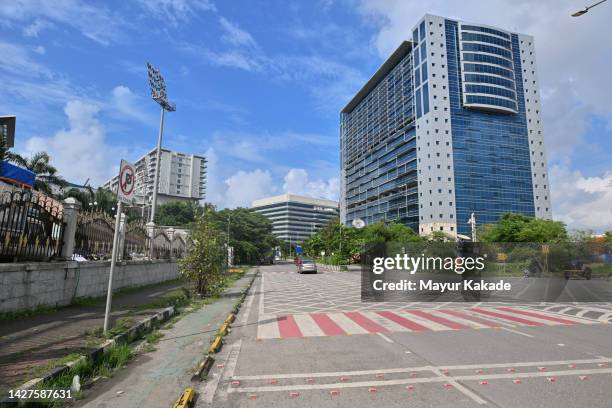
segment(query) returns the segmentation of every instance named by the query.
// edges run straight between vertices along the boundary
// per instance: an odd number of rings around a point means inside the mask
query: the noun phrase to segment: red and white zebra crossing
[[[500,327],[593,324],[593,321],[569,316],[561,316],[550,313],[515,307],[473,307],[458,309],[420,309],[388,310],[290,314],[263,317],[258,326],[258,338],[263,339],[350,335],[380,333],[441,331],[446,330],[481,329]]]

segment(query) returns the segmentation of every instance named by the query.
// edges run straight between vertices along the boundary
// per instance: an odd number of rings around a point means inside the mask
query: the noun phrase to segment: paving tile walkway
[[[53,312],[11,320],[0,321],[0,395],[4,394],[10,387],[18,385],[34,377],[55,360],[72,354],[86,351],[101,339],[90,334],[103,325],[105,299],[99,299],[94,304],[84,306],[78,305],[66,307]],[[182,283],[173,281],[165,283],[152,285],[136,290],[114,296],[111,317],[111,326],[120,318],[128,318],[136,322],[152,314],[157,309],[145,310],[134,310],[133,308],[148,304],[163,295],[181,287]]]

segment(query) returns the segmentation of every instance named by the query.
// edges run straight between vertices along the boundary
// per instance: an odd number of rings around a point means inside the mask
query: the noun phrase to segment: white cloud
[[[319,198],[324,198],[334,200],[338,200],[339,196],[339,177],[334,177],[327,180],[316,180],[310,181],[308,173],[305,169],[294,169],[289,169],[289,171],[284,178],[283,190],[287,193],[295,194]]]
[[[572,228],[577,229],[587,229],[599,232],[612,230],[612,170],[600,177],[584,177],[580,171],[571,171],[566,166],[558,165],[550,168],[550,177],[552,192],[552,201],[555,218],[564,222]]]
[[[360,0],[359,10],[367,20],[380,27],[372,43],[381,57],[387,57],[402,41],[411,37],[411,29],[420,17],[427,13],[492,25],[533,35],[535,39],[543,107],[545,131],[550,159],[560,159],[568,155],[583,141],[589,114],[600,114],[608,123],[612,123],[612,106],[609,102],[609,96],[612,92],[612,82],[600,80],[609,76],[610,56],[612,52],[612,42],[595,40],[612,37],[612,7],[606,5],[598,6],[580,19],[569,16],[582,5],[570,0],[543,0],[535,2],[528,0],[488,1],[468,0],[460,2],[451,2],[439,0],[412,2],[397,0]]]
[[[127,86],[119,85],[112,90],[111,103],[109,107],[111,111],[117,115],[127,118],[135,120],[147,125],[154,126],[156,125],[156,120],[153,116],[143,109],[143,107],[147,101],[143,101],[143,99],[133,93]]]
[[[8,22],[24,26],[24,35],[36,37],[42,29],[50,27],[54,23],[63,24],[79,31],[86,37],[103,45],[107,45],[121,36],[121,27],[125,24],[120,17],[110,12],[106,7],[93,5],[89,2],[77,0],[49,1],[45,0],[13,0],[0,2],[0,18]]]
[[[35,77],[50,77],[51,73],[48,69],[31,58],[30,53],[26,48],[12,43],[0,42],[0,55],[2,55],[2,60],[0,63],[0,70],[12,75],[19,76],[27,75]]]
[[[45,29],[53,27],[53,24],[48,21],[41,19],[35,19],[32,23],[24,27],[23,30],[24,35],[28,37],[38,37],[39,33]]]
[[[236,24],[229,21],[223,17],[219,18],[219,22],[224,32],[221,39],[227,43],[234,46],[257,47],[257,45],[254,39],[251,34],[246,31],[242,29]]]
[[[172,25],[176,26],[181,22],[186,22],[200,11],[216,11],[214,4],[208,0],[138,0],[141,6],[150,14],[157,18],[169,21]]]
[[[229,208],[238,207],[250,207],[253,201],[273,194],[276,190],[270,172],[257,169],[250,172],[240,171],[224,181],[228,188],[225,193],[224,206]]]
[[[105,130],[96,117],[100,109],[95,105],[77,100],[73,100],[67,103],[64,110],[68,120],[68,128],[57,131],[52,137],[33,137],[27,140],[25,147],[26,154],[32,154],[38,151],[47,151],[52,159],[52,163],[58,170],[60,175],[72,182],[83,183],[89,177],[91,185],[97,185],[105,181],[112,176],[118,165],[120,149],[107,145],[105,138]]]

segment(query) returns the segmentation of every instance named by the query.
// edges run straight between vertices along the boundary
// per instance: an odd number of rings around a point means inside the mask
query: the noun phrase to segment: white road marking
[[[521,335],[527,337],[533,338],[535,336],[525,333],[521,332],[517,330],[512,329],[505,327],[500,327],[500,329],[516,334]]]
[[[212,379],[208,380],[203,387],[200,387],[200,394],[203,395],[203,399],[206,403],[211,404],[217,391],[221,378],[225,378],[233,376],[240,351],[241,344],[241,340],[238,340],[230,346],[226,362],[221,370],[217,373],[213,373]],[[227,400],[227,393],[222,387],[219,393],[219,398],[222,400]]]
[[[219,386],[219,382],[224,375],[225,370],[231,370],[232,376],[238,360],[238,353],[240,353],[240,345],[242,344],[242,340],[238,340],[237,342],[231,345],[228,353],[227,362],[224,364],[222,369],[217,373],[212,373],[212,378],[205,382],[200,388],[200,394],[204,396],[204,401],[209,404],[211,404]],[[227,395],[224,396],[227,400]]]
[[[421,378],[409,378],[390,380],[351,382],[330,383],[322,384],[304,384],[280,386],[271,386],[230,388],[227,392],[234,393],[245,393],[289,391],[300,391],[330,389],[351,388],[381,386],[447,382],[464,381],[474,381],[504,379],[531,378],[587,375],[606,374],[612,374],[612,368],[605,368],[603,369],[587,369],[552,371],[538,371],[526,373],[478,374],[476,375],[440,376]]]
[[[240,313],[240,319],[238,323],[240,326],[244,326],[248,323],[248,319],[250,315],[251,308],[255,297],[255,292],[253,286],[251,289],[251,293],[249,294],[249,298],[243,311],[238,313]]]
[[[259,304],[258,317],[260,321],[261,321],[264,314],[264,275],[262,272],[261,276],[260,291],[259,289],[260,295]]]
[[[452,376],[444,375],[442,373],[438,368],[432,370],[438,377],[444,379],[456,389],[482,406],[488,402],[479,396],[455,380]]]
[[[363,334],[370,333],[364,329],[352,320],[342,313],[329,313],[328,316],[339,326],[348,334]]]
[[[382,333],[377,333],[379,336],[389,343],[394,343],[393,340],[392,340],[388,337]]]
[[[294,319],[300,330],[303,336],[307,337],[314,336],[324,336],[325,334],[311,317],[307,314],[293,314]]]
[[[422,366],[420,367],[412,367],[350,371],[332,372],[306,373],[274,374],[236,376],[232,379],[241,380],[292,379],[299,378],[314,378],[369,375],[378,374],[386,374],[403,373],[415,371],[431,371],[434,366]],[[524,362],[498,363],[490,363],[459,365],[449,365],[434,367],[447,370],[462,370],[483,369],[516,367],[552,366],[574,364],[578,365],[583,364],[608,363],[612,362],[612,358],[602,357],[594,359],[565,360]]]
[[[400,315],[421,325],[432,331],[437,331],[452,330],[451,328],[438,323],[433,321],[411,313],[407,311],[401,311]],[[428,310],[418,309],[424,311],[431,312]]]

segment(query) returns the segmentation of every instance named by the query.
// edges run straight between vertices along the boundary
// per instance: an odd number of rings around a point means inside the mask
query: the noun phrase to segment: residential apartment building
[[[160,160],[160,170],[158,188],[158,205],[172,201],[198,201],[205,199],[206,191],[207,162],[204,156],[182,153],[162,148]],[[155,173],[157,167],[156,158],[156,148],[152,150],[134,163],[136,170],[136,184],[135,189],[136,203],[150,204],[152,199]],[[115,191],[117,190],[118,176],[116,176],[101,186]]]
[[[300,243],[319,230],[339,215],[338,202],[324,199],[320,199],[290,194],[281,195],[257,200],[252,203],[252,207],[253,211],[260,213],[270,219],[273,227],[273,234],[279,238],[291,243]]]
[[[510,212],[551,219],[551,208],[534,42],[534,37],[484,25],[467,23],[426,14],[413,28],[411,40],[402,42],[399,46],[341,112],[341,219],[347,224],[360,217],[368,224],[382,220],[398,220],[422,234],[441,231],[451,235],[469,235],[468,219],[473,212],[479,225],[496,222],[502,214]]]

